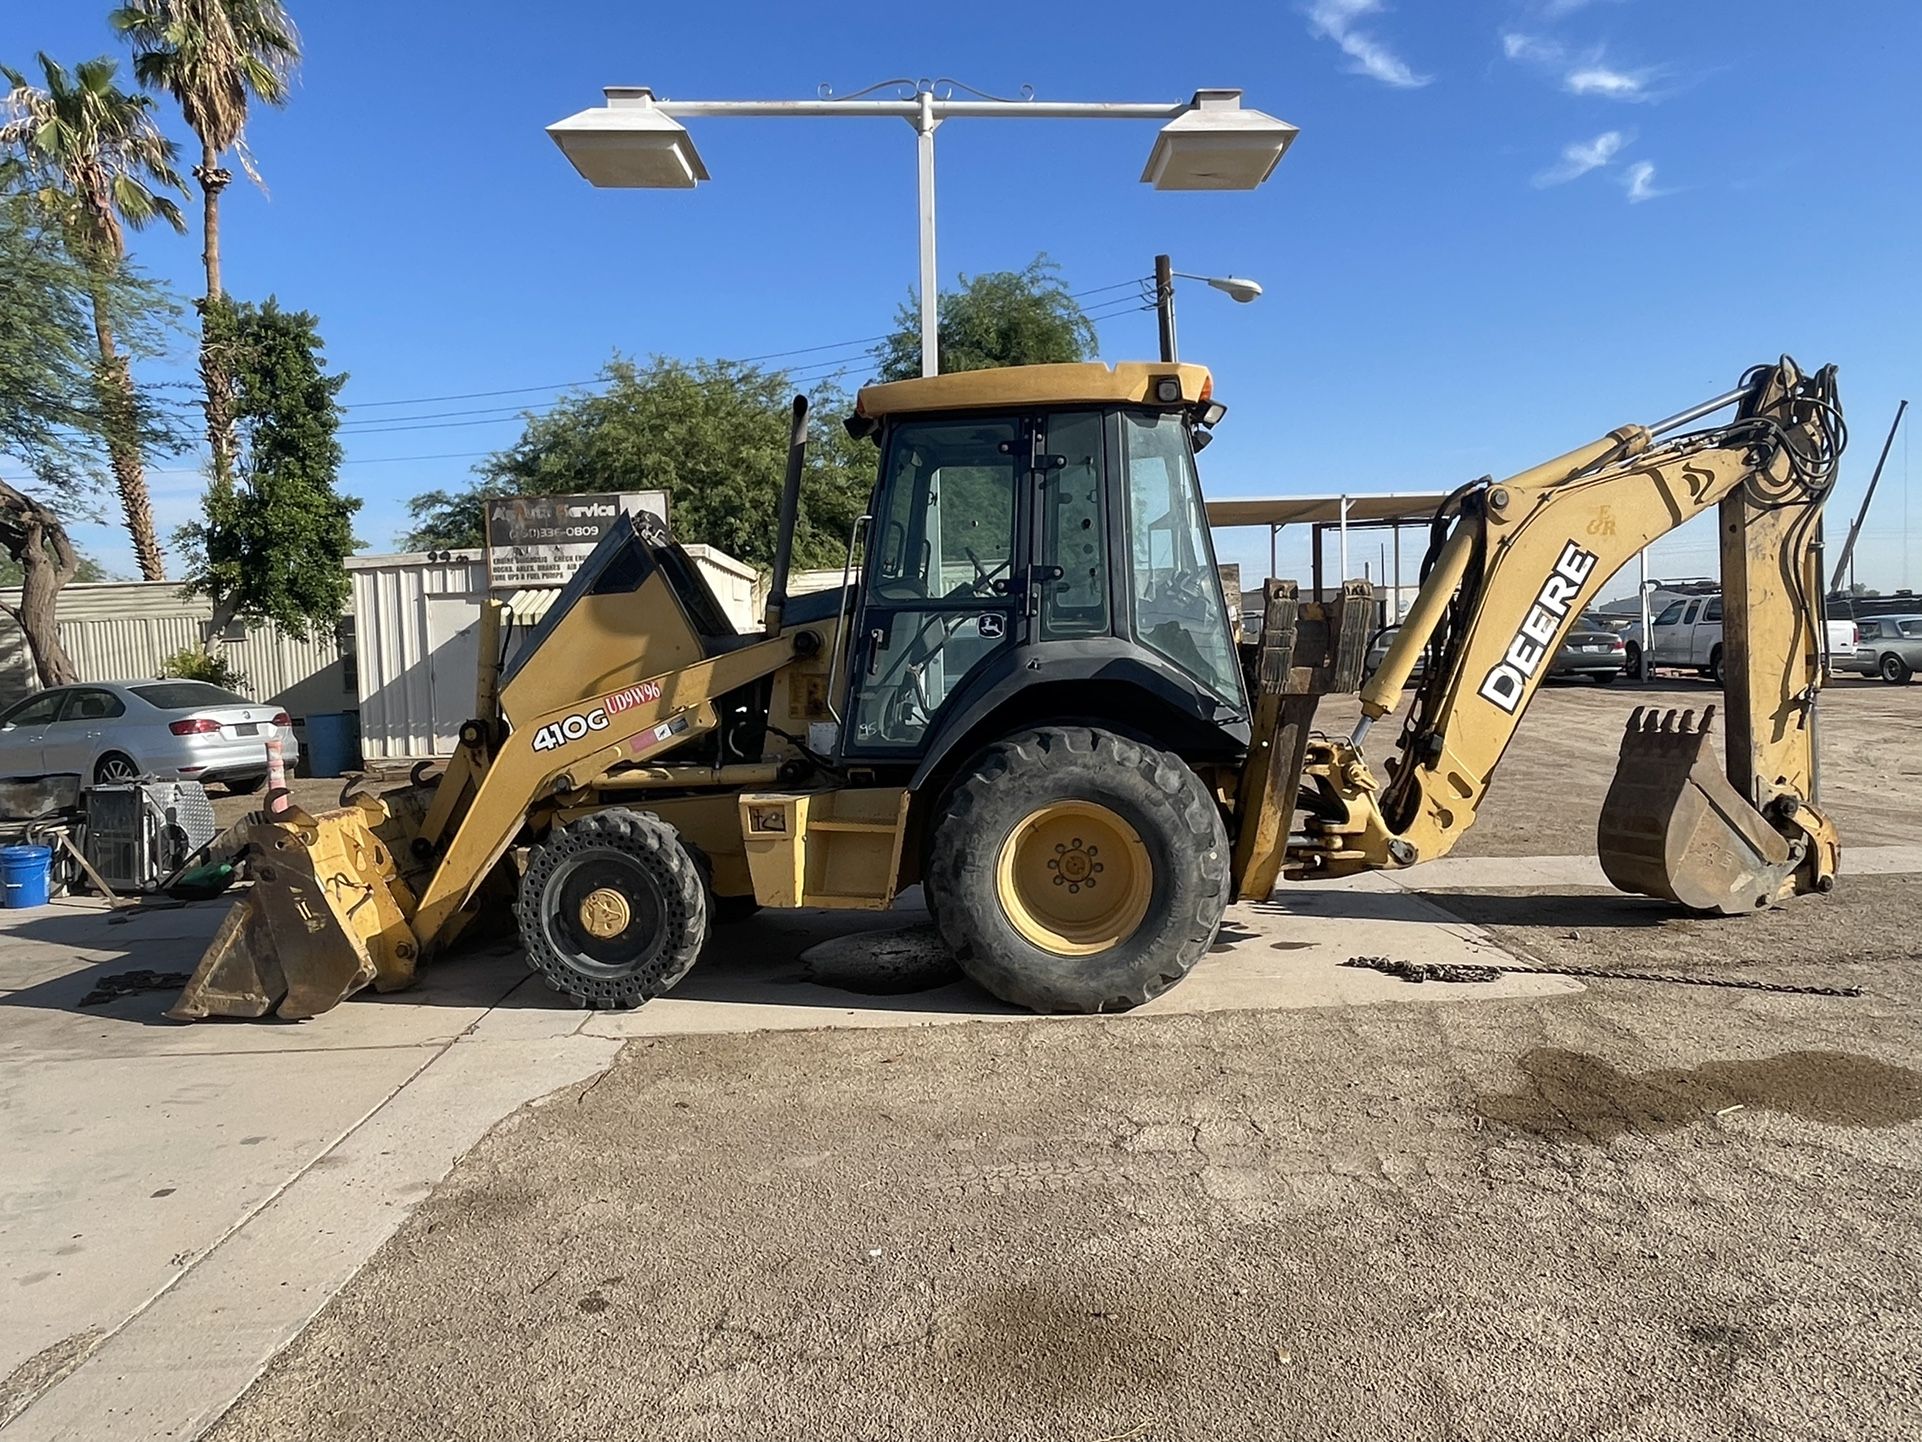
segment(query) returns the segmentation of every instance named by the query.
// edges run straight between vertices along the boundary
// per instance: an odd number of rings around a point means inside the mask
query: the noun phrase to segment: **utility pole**
[[[1174,304],[1174,289],[1171,257],[1164,254],[1155,256],[1154,277],[1160,348],[1160,361],[1175,362],[1178,358]]]
[[[1896,435],[1900,427],[1908,402],[1905,398],[1899,405],[1856,518],[1850,530],[1829,587],[1831,594],[1840,588],[1844,574],[1848,576],[1852,601],[1854,584],[1853,561],[1855,546]]]

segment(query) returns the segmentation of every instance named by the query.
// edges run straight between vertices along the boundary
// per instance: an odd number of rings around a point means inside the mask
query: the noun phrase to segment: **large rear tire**
[[[1896,685],[1907,684],[1913,676],[1913,670],[1902,657],[1893,653],[1886,653],[1879,659],[1878,672],[1885,683]]]
[[[1156,996],[1184,977],[1213,943],[1226,905],[1229,885],[1228,843],[1219,810],[1202,782],[1179,758],[1106,731],[1086,728],[1045,728],[1006,738],[983,751],[956,782],[935,830],[925,882],[931,913],[966,975],[1000,999],[1040,1012],[1094,1013],[1127,1010]]]
[[[519,890],[516,912],[530,968],[541,973],[549,986],[593,1007],[632,1009],[672,988],[694,964],[708,933],[709,897],[702,871],[673,828],[654,816],[615,808],[558,827],[531,853]]]

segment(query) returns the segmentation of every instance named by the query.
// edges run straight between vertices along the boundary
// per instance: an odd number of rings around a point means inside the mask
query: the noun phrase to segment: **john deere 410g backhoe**
[[[363,987],[401,988],[491,902],[513,903],[529,962],[558,990],[593,1006],[632,1007],[673,987],[728,915],[758,906],[882,908],[916,882],[967,974],[1000,998],[1045,1011],[1125,1010],[1177,982],[1210,946],[1230,899],[1266,898],[1278,880],[1407,867],[1445,854],[1468,826],[1561,638],[1611,575],[1644,545],[1703,511],[1718,509],[1724,585],[1726,769],[1716,765],[1705,716],[1632,720],[1601,824],[1601,859],[1616,885],[1702,911],[1740,913],[1834,885],[1839,843],[1818,802],[1816,702],[1823,675],[1818,525],[1844,439],[1832,368],[1807,377],[1787,359],[1751,370],[1736,391],[1654,426],[1631,425],[1511,478],[1463,485],[1437,513],[1418,600],[1361,697],[1363,719],[1345,739],[1312,730],[1318,696],[1356,687],[1373,617],[1365,586],[1322,601],[1269,581],[1259,638],[1238,650],[1219,583],[1193,457],[1223,413],[1203,367],[1176,364],[1052,365],[949,375],[864,388],[849,427],[878,445],[878,478],[839,589],[789,597],[788,560],[799,500],[807,405],[797,399],[764,629],[738,635],[681,549],[650,516],[616,526],[504,667],[484,668],[481,704],[442,774],[385,796],[353,786],[334,812],[285,811],[251,829],[252,890],[230,914],[171,1014],[313,1016]],[[1399,739],[1378,773],[1365,743],[1426,652],[1427,664]],[[1689,429],[1732,404],[1732,421]]]

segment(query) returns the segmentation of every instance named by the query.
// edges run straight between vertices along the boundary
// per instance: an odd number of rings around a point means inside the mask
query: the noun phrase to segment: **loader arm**
[[[1838,851],[1833,830],[1818,811],[1815,707],[1823,677],[1818,525],[1844,438],[1831,368],[1806,378],[1787,359],[1745,377],[1734,421],[1710,429],[1679,432],[1703,407],[1655,427],[1625,426],[1575,451],[1499,482],[1484,480],[1455,492],[1438,517],[1420,594],[1378,671],[1361,692],[1363,716],[1350,738],[1311,741],[1303,765],[1305,824],[1288,842],[1286,867],[1296,877],[1406,866],[1445,855],[1474,821],[1494,772],[1567,632],[1610,576],[1647,544],[1713,507],[1721,514],[1728,753],[1726,782],[1702,765],[1712,707],[1701,722],[1636,713],[1603,823],[1603,862],[1618,885],[1722,911],[1832,885]],[[1378,780],[1363,751],[1372,726],[1394,709],[1423,649],[1430,661],[1395,751]],[[1712,878],[1689,874],[1712,860],[1722,868]]]

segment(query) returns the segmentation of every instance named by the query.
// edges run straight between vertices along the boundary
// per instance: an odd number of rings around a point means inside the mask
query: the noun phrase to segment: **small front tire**
[[[530,854],[515,907],[530,968],[541,973],[550,986],[592,1007],[631,1009],[673,988],[694,964],[705,941],[709,922],[709,895],[701,869],[674,829],[653,815],[612,808],[554,829]]]

